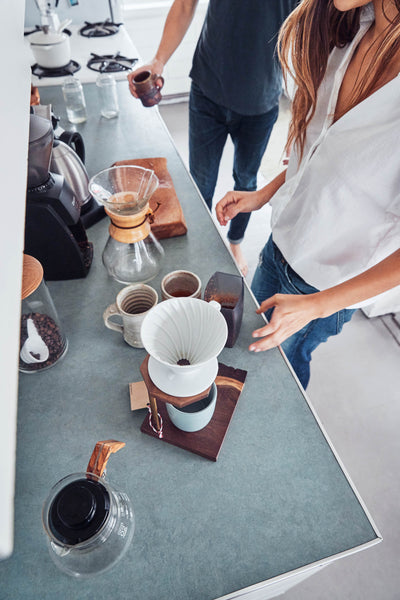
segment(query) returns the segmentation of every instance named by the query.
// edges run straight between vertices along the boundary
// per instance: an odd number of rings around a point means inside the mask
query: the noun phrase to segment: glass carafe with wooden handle
[[[109,275],[119,282],[126,284],[135,283],[144,283],[154,278],[159,271],[164,254],[163,248],[151,231],[151,224],[153,220],[153,212],[149,206],[149,200],[159,184],[158,178],[152,170],[136,166],[116,166],[102,171],[93,177],[89,183],[89,189],[92,195],[105,206],[105,211],[110,218],[109,237],[102,255],[102,259]]]
[[[132,505],[128,495],[109,483],[105,477],[105,466],[110,455],[123,447],[125,443],[114,440],[97,441],[85,472],[71,474],[59,481],[51,490],[43,505],[42,516],[43,527],[46,533],[49,552],[55,564],[65,573],[78,578],[88,577],[110,569],[125,554],[131,543],[134,531],[134,515]]]

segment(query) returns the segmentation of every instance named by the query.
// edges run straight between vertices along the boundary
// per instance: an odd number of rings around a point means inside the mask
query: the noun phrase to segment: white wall
[[[69,0],[59,0],[57,11],[57,15],[61,22],[69,18],[75,23],[84,25],[84,21],[94,22],[102,21],[113,16],[115,22],[121,22],[121,16],[119,6],[119,0],[79,0],[78,4],[71,6]],[[25,27],[33,27],[40,24],[40,14],[36,4],[35,0],[26,0]],[[53,0],[52,5],[56,4]]]
[[[121,14],[126,28],[144,62],[153,58],[159,43],[168,11],[173,0],[164,0],[140,2],[139,0],[122,0]],[[201,30],[208,4],[208,0],[200,0],[193,20],[184,40],[166,65],[163,75],[165,79],[165,84],[163,90],[163,97],[188,94],[190,87],[189,73],[196,44]]]
[[[1,284],[0,307],[1,323],[0,346],[0,379],[1,383],[0,416],[0,557],[3,558],[11,553],[13,544],[13,510],[16,434],[19,334],[21,294],[22,260],[24,229],[29,118],[30,90],[30,75],[29,60],[23,42],[24,16],[24,0],[0,0],[0,21],[3,25],[0,44],[1,56],[8,59],[3,62],[0,119],[0,168],[2,192],[2,231],[0,237],[0,280]]]

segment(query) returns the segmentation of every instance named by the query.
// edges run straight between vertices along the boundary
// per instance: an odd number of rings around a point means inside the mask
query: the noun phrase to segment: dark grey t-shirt
[[[207,13],[194,55],[190,76],[206,96],[216,103],[243,115],[255,115],[265,113],[277,105],[282,90],[282,76],[275,50],[279,28],[285,19],[297,4],[297,0],[210,0]]]

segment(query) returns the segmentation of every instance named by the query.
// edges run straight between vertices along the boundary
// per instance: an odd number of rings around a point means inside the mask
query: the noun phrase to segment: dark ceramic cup
[[[146,70],[139,73],[133,78],[133,82],[140,100],[145,107],[150,107],[158,104],[162,98],[160,91],[164,84],[164,80],[162,76]],[[157,81],[162,80],[162,86],[157,85]]]

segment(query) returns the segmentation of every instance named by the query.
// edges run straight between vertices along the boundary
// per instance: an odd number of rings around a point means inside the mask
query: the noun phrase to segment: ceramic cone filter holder
[[[208,303],[203,300],[195,298],[184,297],[165,300],[150,311],[143,321],[141,332],[143,344],[150,356],[148,368],[151,380],[163,392],[176,397],[187,397],[196,395],[209,388],[215,379],[218,369],[217,357],[225,345],[228,333],[226,321],[220,312],[220,306],[217,302]]]

